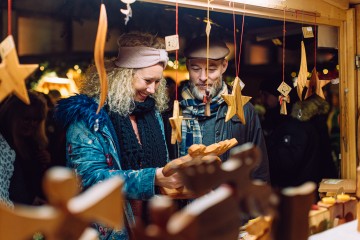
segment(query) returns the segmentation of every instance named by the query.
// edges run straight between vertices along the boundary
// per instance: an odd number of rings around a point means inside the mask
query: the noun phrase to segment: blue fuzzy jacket
[[[99,182],[116,175],[121,176],[125,182],[123,192],[127,199],[147,200],[155,195],[155,168],[149,168],[138,170],[122,170],[120,164],[121,160],[120,153],[117,152],[116,142],[118,142],[115,135],[111,134],[112,124],[105,110],[102,109],[97,115],[96,112],[98,104],[95,100],[84,95],[77,95],[67,99],[61,100],[56,108],[55,117],[60,124],[66,129],[67,165],[75,170],[77,175],[81,177],[83,189],[85,189]],[[111,230],[95,224],[100,234],[100,239],[129,239],[125,228],[119,231]],[[124,212],[128,223],[133,225],[134,217],[129,202],[126,201]],[[163,123],[160,114],[156,111],[156,115],[159,121],[164,136]],[[98,119],[98,127],[95,126]]]

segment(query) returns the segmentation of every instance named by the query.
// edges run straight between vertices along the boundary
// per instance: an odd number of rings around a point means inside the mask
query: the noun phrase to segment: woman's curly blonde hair
[[[122,68],[115,65],[112,60],[105,60],[105,68],[107,73],[108,83],[108,89],[107,102],[110,111],[116,112],[123,116],[129,115],[134,109],[135,105],[134,100],[135,92],[133,88],[133,79],[136,69]],[[137,46],[150,47],[158,49],[165,49],[165,44],[162,38],[146,33],[132,32],[121,35],[118,41],[119,47],[135,47]],[[80,87],[80,93],[99,99],[100,93],[100,80],[95,65],[89,67],[85,74],[85,78]],[[167,109],[168,99],[166,88],[166,80],[162,78],[158,87],[154,94],[149,96],[155,99],[156,108],[161,112]]]

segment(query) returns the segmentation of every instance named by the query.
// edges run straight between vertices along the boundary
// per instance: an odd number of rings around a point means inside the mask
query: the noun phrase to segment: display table
[[[320,233],[310,236],[308,240],[337,240],[341,239],[348,240],[359,240],[360,238],[360,232],[357,231],[357,226],[358,222],[359,221],[356,220],[349,222],[336,227]]]

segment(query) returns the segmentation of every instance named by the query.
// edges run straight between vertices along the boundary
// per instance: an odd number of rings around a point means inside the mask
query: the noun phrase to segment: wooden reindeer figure
[[[39,232],[45,235],[46,239],[67,240],[73,240],[85,237],[82,239],[97,239],[97,233],[95,236],[90,230],[91,236],[83,237],[84,232],[92,222],[96,221],[115,228],[120,228],[123,224],[123,214],[121,190],[123,183],[120,177],[115,177],[93,186],[83,193],[78,195],[79,191],[79,182],[71,170],[65,168],[55,167],[46,173],[44,181],[44,189],[49,201],[49,205],[37,207],[29,206],[15,206],[14,212],[1,206],[0,207],[0,239],[29,239],[34,233]]]

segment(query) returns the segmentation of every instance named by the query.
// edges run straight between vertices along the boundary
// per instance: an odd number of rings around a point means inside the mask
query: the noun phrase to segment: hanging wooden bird
[[[252,98],[248,96],[242,96],[241,92],[240,79],[239,77],[236,77],[234,81],[232,92],[231,94],[223,94],[222,97],[228,105],[228,109],[226,114],[225,121],[226,122],[229,120],[236,114],[240,120],[245,126],[246,123],[245,118],[243,110],[243,106]]]
[[[175,141],[181,142],[182,138],[181,134],[182,132],[181,125],[183,117],[179,115],[179,104],[178,100],[176,100],[174,101],[173,112],[173,116],[170,118],[169,119],[171,126],[172,130],[171,135],[171,144],[175,144],[177,142]]]
[[[319,96],[324,99],[325,99],[325,97],[322,88],[326,85],[332,81],[330,80],[319,80],[319,79],[316,68],[315,67],[313,68],[311,76],[310,81],[307,82],[307,87],[308,87],[305,98],[306,99],[314,94],[318,95]]]
[[[123,226],[123,198],[121,192],[123,184],[123,180],[117,176],[97,184],[80,194],[79,182],[75,175],[70,169],[59,167],[55,167],[46,172],[44,184],[44,189],[50,205],[38,206],[22,206],[16,205],[13,211],[6,208],[0,204],[0,239],[30,239],[33,233],[40,232],[45,235],[46,239],[75,240],[82,236],[92,221],[100,222],[110,227],[118,229]],[[82,239],[95,239],[87,237]]]
[[[21,100],[26,104],[30,104],[30,102],[27,91],[25,83],[26,78],[38,68],[38,64],[20,64],[18,58],[13,37],[14,36],[10,35],[4,39],[4,41],[0,43],[0,53],[2,61],[0,65],[0,102],[9,95],[13,93]]]
[[[305,46],[303,41],[301,41],[301,60],[300,67],[297,80],[297,93],[299,97],[300,100],[302,100],[302,96],[303,90],[306,85],[308,73],[307,63]]]
[[[106,9],[104,4],[101,4],[99,20],[98,27],[95,44],[94,53],[94,59],[96,68],[99,74],[101,92],[100,90],[100,98],[98,108],[96,113],[99,113],[106,100],[106,98],[108,91],[108,85],[107,76],[104,63],[104,52],[106,40],[107,26],[108,28]]]

